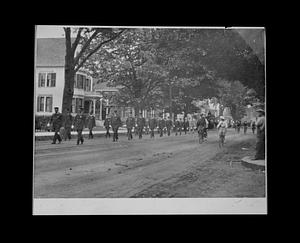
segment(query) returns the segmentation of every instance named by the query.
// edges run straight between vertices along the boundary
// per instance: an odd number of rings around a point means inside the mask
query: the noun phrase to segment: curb
[[[265,160],[252,160],[250,156],[245,156],[247,157],[242,158],[242,165],[246,167],[251,168],[255,170],[265,170]]]

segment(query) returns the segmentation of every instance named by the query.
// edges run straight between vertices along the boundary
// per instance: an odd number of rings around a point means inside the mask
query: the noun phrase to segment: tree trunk
[[[72,51],[67,46],[66,50],[65,63],[65,79],[63,95],[62,110],[62,112],[66,112],[68,108],[71,113],[72,105],[72,101],[74,90],[75,71],[74,70],[74,58],[72,55]]]

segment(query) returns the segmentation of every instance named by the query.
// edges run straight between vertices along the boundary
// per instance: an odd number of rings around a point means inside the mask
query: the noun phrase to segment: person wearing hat
[[[166,121],[167,135],[170,136],[170,134],[172,126],[172,120],[170,119],[170,115]]]
[[[257,129],[257,138],[256,149],[256,153],[254,159],[256,160],[265,159],[265,114],[264,110],[260,109],[259,108],[256,112],[258,113],[258,117],[259,117],[256,125]]]
[[[82,145],[84,141],[82,134],[82,132],[85,126],[85,121],[86,119],[83,113],[83,108],[80,108],[79,110],[79,114],[76,115],[74,121],[74,127],[78,134],[77,139],[77,144],[78,146],[80,141]]]
[[[154,138],[154,130],[157,126],[157,121],[155,117],[152,117],[149,121],[150,134],[150,138]]]
[[[130,113],[128,118],[126,120],[126,124],[127,132],[128,140],[132,140],[133,138],[132,134],[132,130],[135,125],[135,120],[132,116],[132,113]]]
[[[111,124],[113,132],[113,142],[117,142],[118,140],[118,130],[119,128],[122,124],[120,116],[117,114],[117,110],[115,110],[111,118]]]
[[[60,108],[56,107],[54,108],[55,112],[56,113],[52,114],[50,121],[50,124],[52,124],[53,131],[55,132],[53,139],[53,140],[52,144],[56,144],[56,140],[58,140],[60,144],[62,140],[59,133],[60,129],[62,126],[63,118],[62,114],[58,112]]]
[[[223,116],[220,116],[220,121],[217,126],[217,127],[219,134],[220,139],[223,136],[225,142],[225,137],[227,130],[228,125]]]
[[[247,133],[248,123],[246,120],[243,122],[244,132],[245,135]]]
[[[207,136],[206,132],[207,133],[205,129],[208,127],[208,122],[206,118],[204,117],[204,113],[202,113],[201,112],[200,117],[197,122],[196,125],[198,131],[199,133],[199,128],[201,131],[202,129],[204,133],[204,137],[208,137]]]
[[[93,112],[90,112],[90,113],[87,118],[87,126],[89,129],[89,137],[87,138],[91,139],[89,138],[93,139],[93,135],[92,131],[93,129],[96,125],[95,116],[94,117]]]
[[[142,113],[139,113],[139,117],[137,119],[137,129],[139,137],[139,139],[143,139],[142,138],[143,129],[145,125],[145,121],[143,117],[142,118]]]
[[[103,124],[106,130],[105,138],[106,136],[106,138],[109,137],[110,139],[110,132],[109,131],[111,123],[110,119],[111,118],[107,116],[105,119],[104,124]]]

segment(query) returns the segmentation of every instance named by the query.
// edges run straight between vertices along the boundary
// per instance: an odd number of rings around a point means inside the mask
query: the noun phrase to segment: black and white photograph
[[[34,91],[33,114],[34,118],[33,143],[33,215],[163,215],[240,214],[267,214],[267,199],[266,108],[266,30],[264,26],[243,27],[205,26],[115,26],[67,25],[36,25],[34,40]]]

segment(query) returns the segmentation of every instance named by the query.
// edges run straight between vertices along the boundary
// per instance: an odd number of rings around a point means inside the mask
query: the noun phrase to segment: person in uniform
[[[164,119],[160,117],[158,123],[158,124],[160,135],[161,138],[163,135],[163,130],[165,126],[165,120]]]
[[[120,116],[117,114],[117,110],[115,110],[112,117],[111,118],[111,124],[113,132],[113,142],[117,142],[118,140],[118,130],[119,128],[122,124]]]
[[[62,140],[59,133],[60,129],[62,126],[63,121],[63,117],[61,113],[58,112],[59,108],[57,107],[54,108],[55,112],[54,115],[53,113],[50,119],[50,124],[52,124],[52,128],[55,133],[54,135],[52,144],[56,144],[56,140],[58,140],[60,144]]]
[[[109,134],[110,124],[111,126],[110,122],[111,124],[110,119],[109,117],[106,117],[104,122],[104,126],[106,130],[105,138],[106,136],[106,138],[109,137],[110,139],[110,132]]]
[[[79,110],[79,114],[76,115],[74,121],[74,127],[77,132],[77,144],[78,146],[80,141],[82,145],[84,141],[84,139],[82,134],[83,128],[84,130],[86,118],[83,112],[83,108],[80,108]]]
[[[181,136],[181,133],[180,122],[179,118],[177,118],[174,125],[175,125],[175,134],[177,137],[178,133],[179,131]]]
[[[73,122],[73,118],[69,110],[68,108],[64,117],[64,122],[63,122],[65,130],[64,140],[66,141],[67,139],[71,140],[71,127]]]
[[[157,121],[153,116],[149,121],[150,134],[150,138],[154,138],[154,130],[157,126]]]
[[[128,119],[127,117],[126,122],[127,132],[128,140],[132,140],[133,139],[132,132],[133,127],[134,129],[135,124],[135,120],[132,116],[132,113],[130,113]]]
[[[168,119],[166,121],[167,135],[170,136],[170,134],[172,126],[172,121],[169,116]]]
[[[205,129],[207,128],[208,124],[208,122],[204,115],[204,113],[201,113],[199,120],[198,119],[196,126],[199,134],[199,130],[203,130],[204,134],[205,137]]]
[[[254,159],[257,160],[261,160],[265,159],[265,114],[264,110],[260,109],[258,109],[257,112],[259,117],[257,121],[256,128],[257,126],[257,138],[256,149],[256,153]]]
[[[241,122],[242,121],[238,120],[236,122],[236,128],[238,134],[240,132]]]
[[[89,137],[87,138],[92,139],[93,139],[93,135],[92,131],[95,126],[96,126],[95,117],[91,111],[89,115],[87,118],[87,126],[89,130]]]
[[[183,125],[185,134],[187,134],[187,131],[189,127],[189,124],[186,116],[183,121]]]
[[[142,113],[140,113],[138,118],[137,119],[137,127],[139,138],[140,139],[142,139],[142,135],[144,126],[145,126],[145,121],[143,117],[142,118]]]
[[[249,122],[245,121],[243,123],[244,130],[244,134],[246,134],[247,133],[248,123]]]

